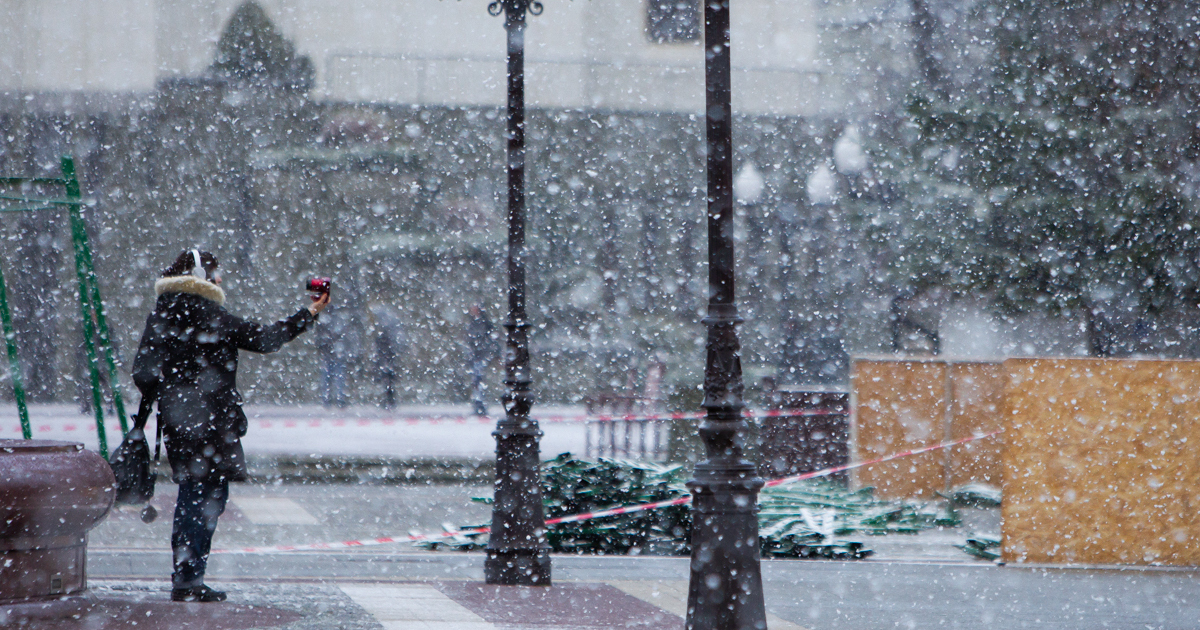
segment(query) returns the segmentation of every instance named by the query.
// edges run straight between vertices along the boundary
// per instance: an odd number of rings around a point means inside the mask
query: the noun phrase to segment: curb
[[[403,458],[339,456],[305,456],[283,455],[279,456],[247,456],[248,482],[253,484],[294,483],[390,484],[399,485],[434,484],[490,484],[494,481],[495,459],[455,457]],[[171,470],[164,458],[155,468],[161,483],[171,479]]]
[[[488,484],[494,481],[495,463],[493,459],[441,457],[415,458],[298,456],[281,456],[277,457],[248,457],[247,461],[251,483],[321,483],[390,484],[475,483]]]

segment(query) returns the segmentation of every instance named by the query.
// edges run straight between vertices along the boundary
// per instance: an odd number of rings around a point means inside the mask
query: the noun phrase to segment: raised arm
[[[277,351],[286,343],[294,339],[308,328],[316,317],[306,308],[285,319],[269,325],[260,324],[242,319],[231,314],[226,313],[222,328],[229,331],[230,339],[239,349],[261,353],[268,353]]]
[[[262,353],[274,352],[306,330],[316,319],[319,314],[329,303],[330,297],[328,292],[317,301],[288,318],[271,325],[263,325],[241,319],[227,312],[222,313],[225,320],[221,322],[221,329],[229,332],[231,340],[240,349]]]

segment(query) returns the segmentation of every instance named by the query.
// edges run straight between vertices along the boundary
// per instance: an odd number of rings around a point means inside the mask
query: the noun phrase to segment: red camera
[[[308,280],[305,286],[305,290],[318,294],[313,296],[314,301],[318,300],[324,295],[330,293],[331,285],[331,278],[326,278],[319,277]]]

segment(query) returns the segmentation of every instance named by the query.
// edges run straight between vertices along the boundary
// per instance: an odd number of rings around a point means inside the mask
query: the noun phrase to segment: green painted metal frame
[[[20,202],[31,205],[0,208],[0,212],[17,212],[50,210],[59,207],[66,207],[70,226],[80,307],[82,330],[91,385],[92,403],[96,421],[100,454],[107,459],[108,448],[104,422],[103,399],[96,344],[98,340],[108,373],[113,405],[123,433],[127,433],[129,428],[119,384],[119,376],[105,310],[100,294],[86,228],[80,212],[83,202],[73,158],[65,155],[61,160],[62,178],[34,178],[0,177],[0,185],[38,184],[64,186],[65,197],[60,199],[42,199],[0,194],[0,200]],[[0,271],[0,315],[10,367],[13,377],[14,396],[17,403],[24,437],[28,440],[32,437],[10,311],[7,301],[7,289]]]
[[[18,409],[18,413],[24,439],[32,439],[32,431],[26,401],[15,338],[15,332],[12,322],[11,313],[7,298],[7,290],[2,271],[0,269],[0,321],[5,342],[14,392],[14,396]]]

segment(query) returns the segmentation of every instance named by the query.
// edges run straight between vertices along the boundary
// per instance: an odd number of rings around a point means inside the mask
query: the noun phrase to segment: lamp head
[[[762,174],[752,162],[747,162],[734,178],[733,187],[735,198],[741,205],[752,205],[757,203],[761,200],[765,187],[765,180]]]

